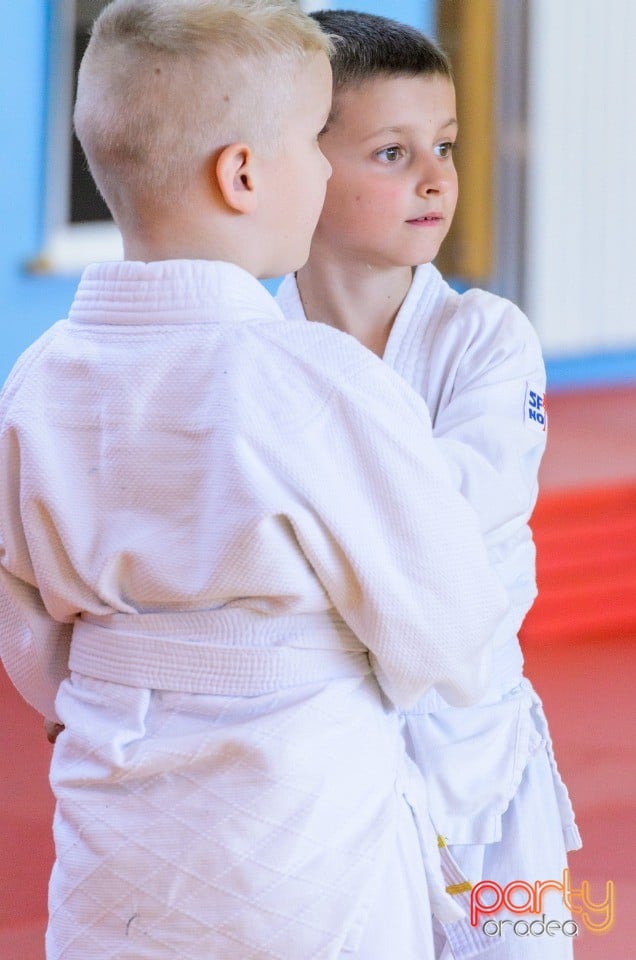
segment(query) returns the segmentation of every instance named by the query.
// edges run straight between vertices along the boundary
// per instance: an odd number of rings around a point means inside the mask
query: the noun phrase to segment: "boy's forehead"
[[[370,78],[360,83],[345,86],[335,90],[331,122],[335,125],[340,121],[361,131],[369,127],[398,133],[407,128],[421,123],[429,118],[444,126],[457,125],[454,86],[452,80],[439,74],[425,75],[382,75]]]
[[[413,99],[425,102],[438,98],[442,92],[447,96],[454,99],[455,93],[453,81],[448,77],[438,74],[380,74],[356,83],[342,86],[334,91],[340,101],[355,101],[357,105],[372,101],[402,102],[406,94],[409,101]]]

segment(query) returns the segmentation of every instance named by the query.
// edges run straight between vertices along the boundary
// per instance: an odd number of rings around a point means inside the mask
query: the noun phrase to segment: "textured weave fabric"
[[[404,960],[430,960],[432,951],[424,940],[421,955],[412,949],[412,932],[431,929],[427,874],[418,848],[418,835],[402,794],[402,753],[397,716],[382,711],[374,679],[342,679],[255,697],[231,697],[150,691],[74,675],[63,683],[56,704],[66,728],[56,742],[50,780],[57,800],[55,827],[56,861],[51,881],[47,960],[155,960],[173,956],[185,960],[334,960],[347,948],[355,956],[386,868],[395,862],[413,880],[413,902],[419,910],[391,922],[394,941]],[[375,952],[362,957],[381,960]]]
[[[525,796],[525,804],[547,809],[552,820],[544,826],[545,845],[538,834],[528,833],[527,843],[545,851],[545,870],[554,869],[555,858],[549,847],[555,834],[560,833],[567,849],[577,849],[581,843],[566,789],[558,773],[543,708],[527,680],[522,679],[523,659],[516,633],[536,594],[534,548],[529,521],[537,497],[537,475],[546,440],[545,422],[533,418],[532,393],[544,400],[545,372],[538,339],[524,314],[509,301],[477,289],[461,295],[452,290],[432,264],[417,267],[411,287],[393,323],[383,359],[423,397],[431,414],[435,444],[450,468],[455,484],[476,511],[493,566],[509,594],[510,607],[497,624],[493,637],[495,652],[488,689],[480,704],[459,710],[447,704],[441,691],[431,690],[407,713],[407,744],[427,780],[430,810],[438,829],[463,863],[477,860],[463,855],[467,845],[477,846],[484,861],[492,863],[500,849],[502,862],[517,862],[520,872],[531,862],[519,858],[520,845],[509,851],[502,833],[502,817],[518,793],[526,767],[540,752],[542,777],[531,778],[532,797]],[[286,317],[300,323],[306,320],[295,279],[289,275],[279,289],[277,300]],[[497,843],[488,859],[483,857],[483,845]],[[555,861],[565,867],[565,855]]]
[[[536,594],[533,541],[528,524],[537,496],[537,472],[545,448],[546,432],[528,420],[526,404],[529,383],[541,395],[545,390],[545,371],[537,336],[522,312],[511,302],[475,288],[462,295],[451,289],[433,264],[417,267],[413,282],[394,322],[383,357],[385,363],[401,375],[426,402],[432,421],[436,445],[452,474],[454,483],[474,508],[487,542],[490,558],[510,596],[513,609],[498,627],[497,644],[506,647],[514,637]],[[280,287],[276,298],[284,314],[292,321],[306,319],[294,277],[287,276]]]
[[[505,603],[491,574],[471,513],[449,487],[447,471],[432,445],[427,409],[398,377],[353,341],[328,330],[286,322],[258,281],[229,264],[172,261],[166,264],[106,264],[87,270],[69,316],[34,345],[10,379],[0,402],[1,485],[0,528],[4,590],[20,607],[35,636],[42,635],[41,602],[59,625],[59,636],[35,641],[3,631],[2,655],[28,700],[49,715],[66,664],[57,647],[68,645],[68,624],[81,612],[92,614],[191,611],[237,605],[266,614],[318,612],[333,606],[372,652],[378,676],[389,697],[405,705],[436,682],[459,702],[473,698],[485,681],[485,639]],[[412,448],[414,433],[430,437]],[[50,670],[48,690],[42,678]]]
[[[470,702],[483,692],[490,670],[490,637],[506,606],[504,592],[491,571],[477,524],[434,447],[427,407],[396,374],[347,336],[286,320],[258,282],[229,263],[102,264],[85,272],[68,320],[59,322],[20,360],[0,398],[0,645],[5,666],[27,700],[67,726],[55,747],[51,778],[57,801],[48,955],[53,960],[178,956],[183,960],[329,960],[365,941],[366,913],[387,867],[400,859],[422,888],[421,911],[408,930],[395,920],[396,951],[402,960],[424,960],[413,953],[414,933],[430,923],[428,884],[441,920],[457,917],[457,909],[439,890],[442,878],[427,838],[420,852],[405,785],[406,759],[396,711],[384,698],[368,666],[393,704],[411,705],[435,683],[454,703]],[[421,823],[427,818],[425,791],[418,774]]]

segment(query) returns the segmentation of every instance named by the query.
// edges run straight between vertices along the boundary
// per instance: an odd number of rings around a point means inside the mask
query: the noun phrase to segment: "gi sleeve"
[[[456,486],[474,509],[480,522],[492,561],[513,602],[517,630],[536,594],[534,571],[534,547],[528,523],[536,502],[538,490],[538,470],[546,445],[545,371],[538,339],[524,315],[510,302],[475,291],[463,296],[462,311],[467,311],[477,330],[458,367],[450,401],[438,411],[433,430],[439,450],[453,472]],[[462,322],[461,316],[451,322]]]
[[[452,487],[448,470],[434,444],[427,407],[403,380],[378,360],[349,375],[342,388],[334,391],[327,405],[303,424],[303,438],[281,438],[278,446],[291,456],[286,465],[299,502],[288,516],[299,544],[343,619],[369,650],[378,681],[389,698],[400,707],[412,706],[433,684],[453,704],[466,705],[480,698],[490,675],[492,633],[508,605],[503,588],[490,566],[479,526],[471,508]]]
[[[10,678],[23,697],[49,720],[56,719],[54,703],[59,685],[68,674],[68,663],[73,615],[53,618],[45,607],[41,593],[35,586],[36,580],[31,561],[29,547],[22,522],[21,503],[23,492],[19,446],[14,432],[8,429],[0,433],[0,657]]]
[[[47,719],[56,720],[55,700],[60,683],[69,675],[68,660],[73,623],[58,623],[47,613],[38,591],[0,566],[0,653],[3,664],[10,678],[22,696]]]
[[[55,335],[57,323],[22,354],[16,363],[0,394],[0,658],[10,678],[24,699],[50,720],[56,720],[54,703],[60,683],[68,674],[68,657],[72,628],[72,622],[59,622],[49,615],[36,587],[27,544],[21,521],[21,469],[19,445],[16,433],[7,421],[7,412],[30,369]],[[31,416],[28,406],[22,415]]]

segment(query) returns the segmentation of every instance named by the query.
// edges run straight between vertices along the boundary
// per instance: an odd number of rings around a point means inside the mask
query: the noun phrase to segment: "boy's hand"
[[[54,744],[58,736],[64,729],[64,725],[51,721],[45,720],[45,730],[48,741],[52,744]]]

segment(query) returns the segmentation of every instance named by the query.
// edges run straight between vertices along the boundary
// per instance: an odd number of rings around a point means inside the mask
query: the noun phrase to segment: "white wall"
[[[636,101],[636,0],[529,0],[529,67],[525,269],[525,306],[539,332],[546,354],[561,355],[636,348],[636,125],[633,114]]]

